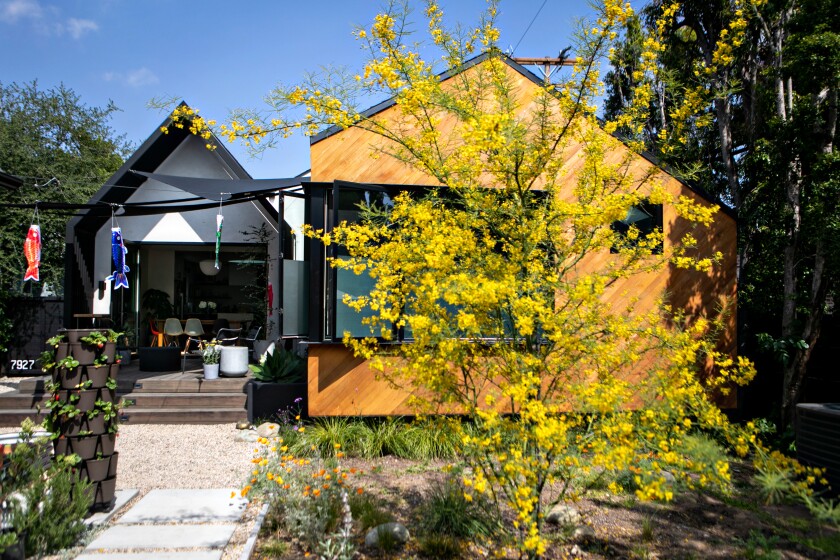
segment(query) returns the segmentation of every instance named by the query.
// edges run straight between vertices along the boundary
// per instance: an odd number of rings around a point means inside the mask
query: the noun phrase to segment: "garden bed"
[[[595,535],[574,538],[574,527],[546,526],[550,544],[545,555],[547,559],[574,558],[588,559],[629,558],[707,558],[822,559],[837,558],[840,553],[840,536],[836,528],[818,524],[803,507],[790,505],[766,506],[756,502],[757,490],[743,480],[729,497],[684,493],[669,503],[640,502],[632,493],[616,495],[600,490],[573,505],[583,518],[579,525],[591,527]],[[364,528],[358,514],[354,520],[355,541],[360,551],[355,558],[425,558],[422,530],[423,505],[433,488],[445,480],[444,461],[414,461],[387,457],[368,460],[350,458],[341,460],[341,468],[362,471],[354,482],[362,487],[367,501],[408,528],[412,538],[406,547],[387,553],[364,547]],[[283,529],[276,514],[270,511],[264,523],[252,558],[300,559],[309,551]],[[462,558],[491,557],[499,551],[471,544],[463,553]],[[517,558],[513,551],[502,558]]]

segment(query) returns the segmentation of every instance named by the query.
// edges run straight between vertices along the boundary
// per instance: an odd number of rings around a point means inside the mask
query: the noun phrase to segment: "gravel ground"
[[[254,444],[234,441],[236,431],[235,424],[195,425],[160,425],[156,424],[136,425],[120,424],[115,450],[119,453],[117,489],[136,488],[143,493],[155,488],[240,488],[249,470]]]

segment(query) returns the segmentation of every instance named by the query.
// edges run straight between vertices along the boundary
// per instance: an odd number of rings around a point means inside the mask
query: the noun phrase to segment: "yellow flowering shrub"
[[[605,0],[595,23],[582,29],[574,68],[561,82],[521,91],[497,46],[496,3],[491,1],[478,25],[457,35],[443,27],[443,10],[433,1],[427,3],[428,33],[444,64],[454,68],[480,49],[487,58],[445,81],[405,40],[404,15],[393,7],[355,35],[370,55],[359,75],[277,89],[270,95],[271,118],[239,118],[221,129],[224,136],[268,143],[297,129],[312,135],[326,126],[359,127],[384,139],[371,156],[397,158],[445,186],[397,196],[389,208],[358,223],[343,223],[328,232],[304,228],[304,234],[343,246],[349,256],[331,261],[333,267],[371,276],[376,285],[368,295],[343,298],[351,308],[373,312],[362,321],[370,327],[369,338],[345,337],[345,343],[390,381],[411,391],[418,413],[458,412],[472,419],[473,429],[462,434],[465,458],[473,467],[463,480],[466,499],[486,493],[515,512],[514,541],[523,557],[540,557],[547,548],[541,524],[548,499],[575,499],[587,486],[581,482],[593,472],[630,473],[638,497],[670,501],[677,489],[711,487],[725,491],[730,483],[729,458],[719,453],[698,453],[698,433],[711,433],[732,452],[742,457],[759,445],[754,425],[733,426],[713,400],[755,376],[751,362],[720,352],[716,338],[725,317],[690,317],[665,305],[639,307],[637,293],[611,299],[620,283],[671,267],[708,272],[721,262],[721,253],[707,253],[690,232],[681,239],[664,239],[663,231],[618,233],[612,225],[643,201],[666,206],[700,232],[715,219],[715,208],[669,192],[655,170],[639,171],[636,140],[623,144],[608,133],[618,129],[641,132],[650,103],[651,81],[641,80],[630,107],[616,122],[598,123],[595,98],[603,91],[598,68],[633,10],[628,2]],[[395,110],[365,116],[355,109],[349,91],[361,98],[383,94],[396,100]],[[654,72],[661,43],[653,36],[645,40],[640,77]],[[254,479],[284,487],[288,476],[258,461]],[[744,27],[734,20],[713,64],[723,64]],[[708,98],[696,91],[679,110],[694,111]],[[680,4],[664,5],[660,26],[668,25]],[[411,344],[390,344],[399,328],[410,335]]]

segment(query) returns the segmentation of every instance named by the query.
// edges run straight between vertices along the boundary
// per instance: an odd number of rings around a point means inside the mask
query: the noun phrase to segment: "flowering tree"
[[[704,254],[693,234],[665,240],[662,231],[619,230],[612,225],[643,203],[664,204],[702,231],[714,218],[715,208],[678,194],[655,167],[641,165],[638,154],[660,45],[654,34],[646,37],[631,104],[611,122],[598,123],[593,100],[600,90],[598,66],[632,11],[628,3],[606,0],[595,24],[581,31],[574,70],[563,83],[522,86],[497,45],[494,2],[474,30],[459,36],[442,25],[442,12],[434,2],[427,3],[428,31],[446,66],[463,70],[445,80],[406,42],[404,14],[395,8],[377,17],[372,27],[356,32],[371,54],[363,73],[350,78],[277,89],[270,96],[271,114],[240,113],[220,133],[265,145],[299,128],[311,133],[326,125],[361,128],[374,134],[372,157],[396,158],[441,186],[398,196],[386,208],[369,206],[361,223],[343,223],[330,232],[307,230],[326,244],[342,244],[350,255],[331,264],[373,278],[376,288],[362,297],[344,299],[349,306],[369,312],[370,337],[344,340],[392,382],[412,390],[418,412],[461,412],[474,422],[462,439],[472,469],[464,479],[466,496],[487,492],[514,512],[515,544],[523,556],[540,557],[546,549],[542,523],[546,500],[573,498],[586,488],[583,479],[591,473],[631,472],[636,493],[644,499],[671,499],[674,489],[664,471],[672,472],[682,487],[727,487],[730,467],[725,453],[697,453],[702,433],[712,432],[734,452],[745,455],[754,441],[751,430],[733,427],[711,399],[752,378],[752,364],[716,350],[717,317],[691,317],[665,303],[642,309],[636,295],[623,293],[629,281],[669,266],[706,273],[722,258],[719,254]],[[357,95],[385,94],[395,100],[393,109],[369,116],[353,107],[351,90]],[[388,345],[402,331],[412,344]],[[620,129],[629,136],[623,143],[610,134]],[[289,110],[302,107],[306,114],[291,119]],[[480,51],[480,64],[467,63]]]

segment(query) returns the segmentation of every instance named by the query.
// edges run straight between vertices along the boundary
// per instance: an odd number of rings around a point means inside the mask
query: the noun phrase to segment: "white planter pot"
[[[249,370],[248,363],[248,348],[243,346],[242,347],[234,346],[221,346],[220,368],[220,372],[223,376],[230,377],[241,377],[246,375]]]
[[[204,379],[209,380],[218,379],[219,373],[220,364],[204,364],[203,367],[204,375]]]

